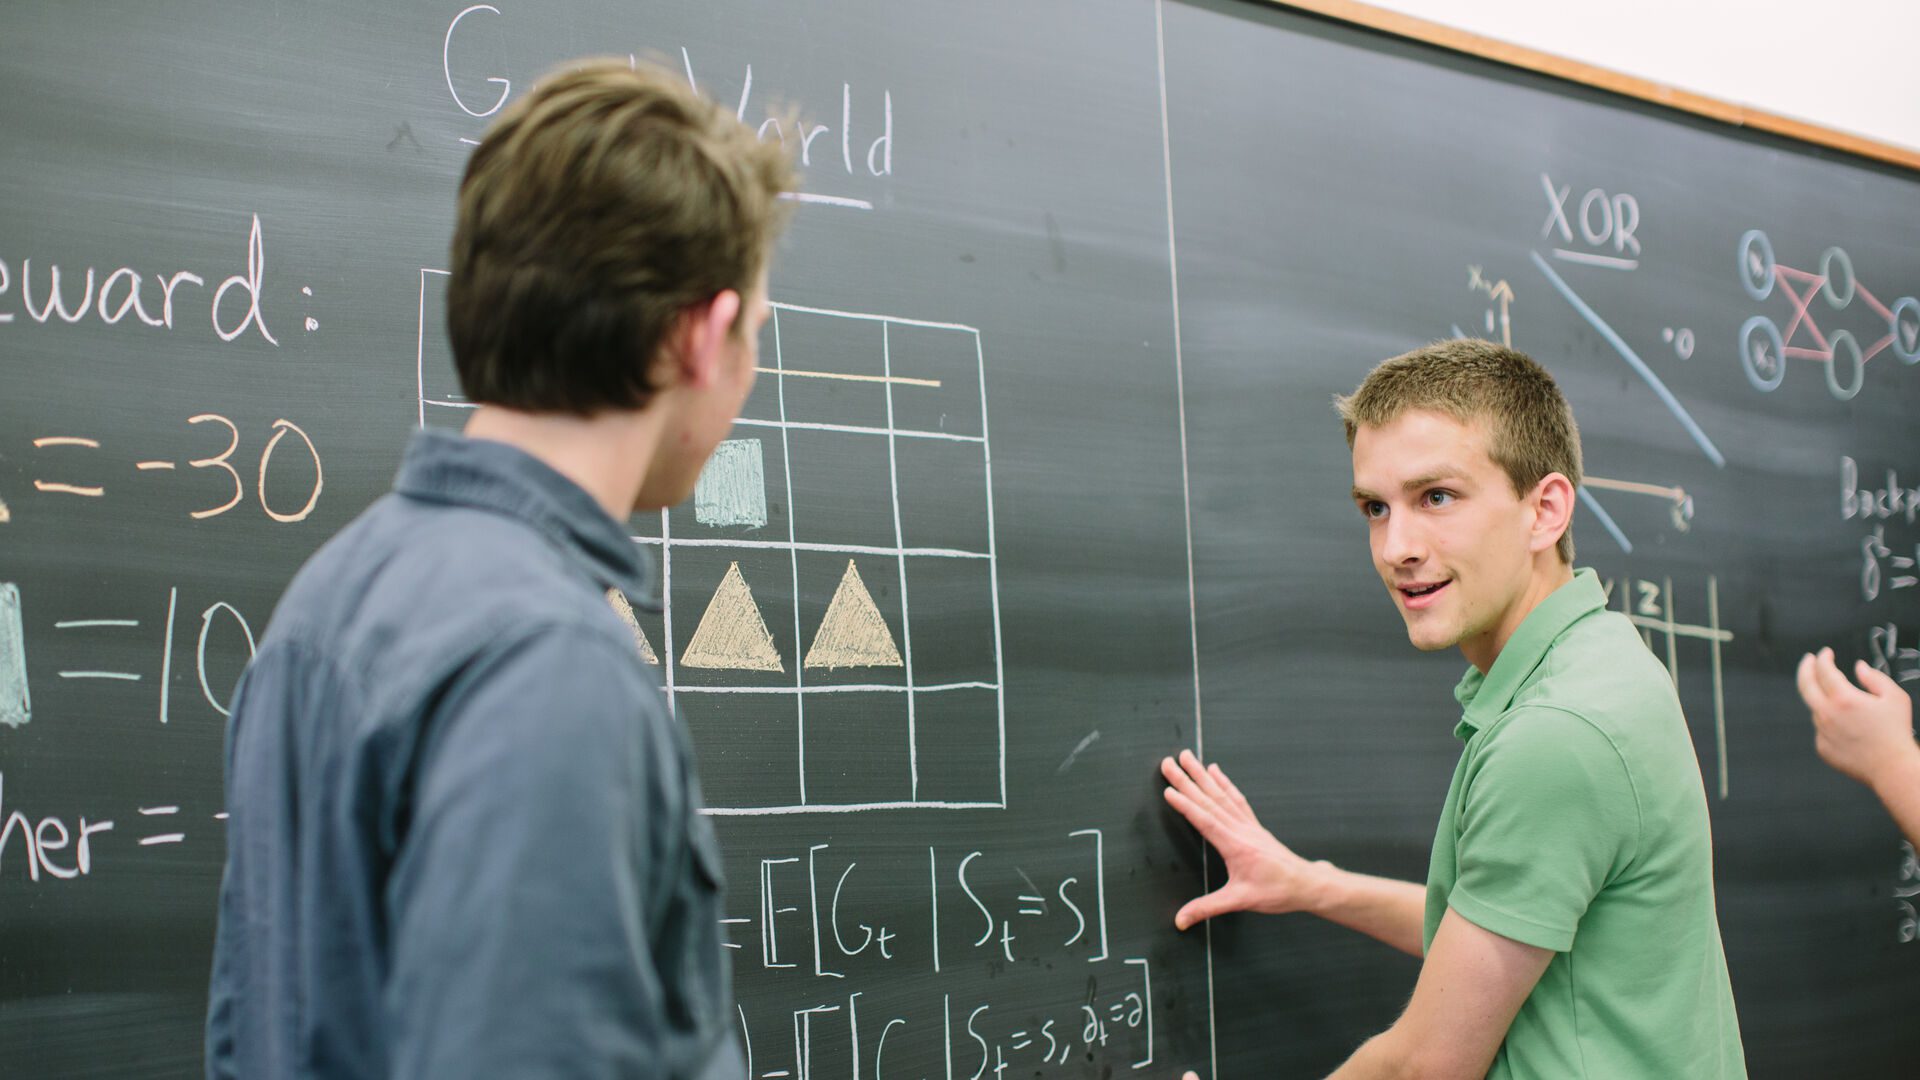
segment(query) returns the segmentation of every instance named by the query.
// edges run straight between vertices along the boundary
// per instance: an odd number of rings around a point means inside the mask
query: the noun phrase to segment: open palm
[[[1203,766],[1191,751],[1182,751],[1178,759],[1164,758],[1160,769],[1168,784],[1164,797],[1218,852],[1227,868],[1228,880],[1219,889],[1188,902],[1175,916],[1176,927],[1182,930],[1214,916],[1244,910],[1278,914],[1303,910],[1311,907],[1311,894],[1323,865],[1301,858],[1262,826],[1245,797],[1217,765]]]

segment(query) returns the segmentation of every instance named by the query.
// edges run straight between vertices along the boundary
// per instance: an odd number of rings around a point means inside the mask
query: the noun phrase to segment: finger
[[[1815,679],[1824,695],[1822,714],[1831,716],[1838,712],[1854,709],[1870,699],[1863,691],[1854,685],[1838,667],[1834,658],[1833,650],[1829,647],[1822,650],[1815,658]]]
[[[1845,700],[1846,692],[1855,689],[1836,665],[1831,647],[1823,647],[1815,658],[1814,670],[1816,682],[1833,705]]]
[[[1210,843],[1217,845],[1216,840],[1226,832],[1223,825],[1210,809],[1178,789],[1171,787],[1162,790],[1166,801],[1177,811]]]
[[[1863,660],[1857,660],[1855,667],[1856,677],[1864,690],[1875,697],[1885,697],[1892,693],[1905,693],[1896,680]]]
[[[1210,799],[1201,792],[1186,769],[1177,764],[1168,762],[1163,764],[1163,775],[1170,785],[1170,790],[1178,791],[1197,803],[1212,803]]]
[[[1242,810],[1251,815],[1251,807],[1244,795],[1217,764],[1208,765],[1210,775],[1228,800]]]
[[[1197,786],[1212,799],[1223,804],[1230,804],[1230,799],[1215,777],[1215,766],[1203,765],[1197,757],[1192,757],[1193,775]]]
[[[1208,773],[1206,768],[1191,750],[1181,752],[1180,763],[1191,779],[1196,788],[1215,800],[1221,796]]]
[[[1234,892],[1230,892],[1230,887],[1224,887],[1190,901],[1177,912],[1175,918],[1176,929],[1183,931],[1210,918],[1242,909],[1243,905]]]
[[[1803,655],[1796,669],[1796,685],[1805,703],[1812,712],[1817,715],[1823,710],[1826,704],[1826,695],[1821,689],[1815,674],[1815,658],[1811,652]]]

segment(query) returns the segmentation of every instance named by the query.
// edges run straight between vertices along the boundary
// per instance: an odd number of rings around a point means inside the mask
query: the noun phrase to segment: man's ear
[[[1554,547],[1559,539],[1570,526],[1576,490],[1568,478],[1559,472],[1553,472],[1542,478],[1536,485],[1530,498],[1535,514],[1528,550],[1536,552]]]
[[[720,377],[722,364],[729,353],[727,347],[743,303],[738,291],[727,289],[718,293],[706,301],[684,308],[676,318],[668,337],[671,359],[679,381],[697,389],[705,389],[715,384]]]

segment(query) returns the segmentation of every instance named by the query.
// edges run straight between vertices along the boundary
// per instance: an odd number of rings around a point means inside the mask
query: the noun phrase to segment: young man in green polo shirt
[[[1454,732],[1465,744],[1439,821],[1426,886],[1356,874],[1302,858],[1269,834],[1224,772],[1187,754],[1163,762],[1167,798],[1222,855],[1229,880],[1176,914],[1178,928],[1230,911],[1312,912],[1425,959],[1411,1002],[1396,1024],[1358,1049],[1335,1077],[1469,1077],[1628,1080],[1722,1080],[1746,1074],[1715,908],[1707,804],[1691,739],[1670,679],[1625,616],[1608,611],[1595,573],[1573,570],[1570,525],[1582,465],[1573,414],[1550,376],[1526,356],[1488,342],[1450,340],[1387,361],[1337,404],[1352,452],[1354,502],[1367,523],[1373,561],[1417,649],[1459,648],[1471,666],[1454,691],[1463,711]]]

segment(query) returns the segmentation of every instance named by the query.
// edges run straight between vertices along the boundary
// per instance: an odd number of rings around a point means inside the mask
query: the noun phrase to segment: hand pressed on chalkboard
[[[1228,880],[1221,888],[1188,902],[1175,916],[1176,927],[1182,930],[1214,916],[1244,910],[1278,914],[1315,909],[1313,895],[1330,866],[1299,857],[1262,826],[1244,796],[1217,765],[1203,766],[1191,751],[1182,751],[1178,759],[1164,758],[1160,769],[1169,785],[1163,794],[1170,805],[1182,814],[1219,853],[1227,868]]]

